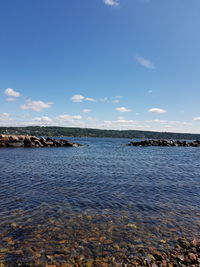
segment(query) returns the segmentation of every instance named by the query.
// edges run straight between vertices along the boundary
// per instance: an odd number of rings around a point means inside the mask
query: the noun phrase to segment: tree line
[[[133,138],[141,139],[145,138],[158,139],[184,139],[193,140],[200,139],[200,134],[183,133],[161,132],[148,131],[134,130],[106,130],[86,128],[63,127],[43,126],[42,127],[38,126],[31,126],[27,127],[0,127],[0,134],[23,135],[43,136],[64,137],[85,137],[108,138],[124,138],[135,139]]]

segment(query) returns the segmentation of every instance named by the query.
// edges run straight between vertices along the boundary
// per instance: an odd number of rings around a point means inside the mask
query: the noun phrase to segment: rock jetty
[[[81,146],[81,144],[72,142],[68,140],[62,139],[56,139],[40,137],[32,136],[12,135],[2,135],[1,133],[0,138],[0,148],[5,147],[11,147],[15,148],[20,147],[29,147],[27,148],[36,147],[34,148],[43,147],[76,147]]]
[[[200,140],[190,141],[192,142],[184,141],[175,140],[159,139],[153,139],[149,140],[144,140],[136,142],[131,142],[127,145],[130,146],[145,146],[143,147],[150,146],[165,146],[174,147],[200,147]]]

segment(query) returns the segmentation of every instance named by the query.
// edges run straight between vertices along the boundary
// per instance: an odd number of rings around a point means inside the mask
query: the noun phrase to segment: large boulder
[[[9,136],[7,135],[2,135],[1,133],[0,138],[0,140],[3,142],[8,142],[9,140]]]
[[[32,147],[32,143],[30,138],[28,135],[26,138],[25,136],[24,143],[24,147]]]
[[[19,140],[18,136],[14,135],[10,135],[12,136],[9,136],[9,141],[12,142],[19,142]]]

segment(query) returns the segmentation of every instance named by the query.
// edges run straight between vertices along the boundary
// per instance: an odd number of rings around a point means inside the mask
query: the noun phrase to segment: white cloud
[[[136,54],[135,58],[138,63],[143,66],[149,69],[155,69],[155,67],[153,63],[149,60],[137,55]]]
[[[86,98],[84,96],[77,94],[78,95],[73,95],[71,98],[72,101],[75,102],[81,102]]]
[[[0,113],[0,121],[9,119],[10,117],[11,116],[7,113]]]
[[[74,120],[78,120],[82,119],[82,116],[78,115],[71,115],[63,114],[65,115],[60,115],[56,118],[62,121],[66,121],[71,122]]]
[[[95,102],[97,101],[95,99],[86,97],[84,100],[86,101]]]
[[[200,117],[196,117],[192,119],[194,120],[192,121],[200,121]]]
[[[27,100],[26,103],[20,106],[20,109],[25,110],[31,110],[39,112],[43,110],[43,109],[50,108],[51,108],[51,107],[53,103],[49,102],[37,101]]]
[[[148,90],[148,94],[152,94],[154,92],[152,90]]]
[[[131,110],[124,107],[119,107],[114,110],[117,110],[119,112],[125,113],[123,112],[131,112]]]
[[[11,88],[7,88],[7,90],[6,88],[4,92],[5,94],[6,95],[12,97],[19,97],[21,94],[20,93],[16,91]]]
[[[47,123],[51,123],[52,121],[52,119],[47,116],[43,116],[41,117],[37,117],[33,118],[33,121]]]
[[[10,114],[6,113],[0,113],[0,126],[8,126],[13,125],[14,121],[11,117]]]
[[[159,108],[152,108],[148,110],[148,112],[152,113],[163,114],[161,113],[166,113],[167,111],[163,109]]]
[[[19,120],[19,117],[13,118],[7,113],[0,113],[0,126],[37,126],[53,126],[76,127],[94,128],[101,129],[129,130],[140,130],[157,131],[164,132],[164,131],[188,133],[190,132],[196,133],[200,133],[199,124],[189,122],[185,121],[179,121],[157,120],[159,119],[151,120],[142,120],[144,121],[136,120],[126,120],[124,117],[120,116],[115,120],[107,120],[103,121],[96,118],[88,117],[83,120],[82,116],[78,115],[74,115],[62,114],[56,117],[43,116],[39,117],[35,117],[31,118],[30,116],[21,117]]]
[[[114,97],[115,99],[114,98],[113,103],[119,103],[122,97],[123,96],[116,96]]]
[[[119,1],[117,0],[103,0],[103,1],[106,5],[113,6],[119,6]]]
[[[85,101],[94,102],[96,102],[96,100],[92,98],[88,97],[85,97],[79,94],[75,94],[77,95],[73,95],[71,98],[72,101],[78,103]]]
[[[83,109],[82,112],[85,113],[90,113],[91,111],[91,109]]]

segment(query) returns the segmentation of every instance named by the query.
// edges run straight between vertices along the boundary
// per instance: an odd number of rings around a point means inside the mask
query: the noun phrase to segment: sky
[[[156,131],[200,133],[200,0],[16,0],[0,0],[0,126],[30,126],[28,125],[79,127],[127,130],[125,129]]]

